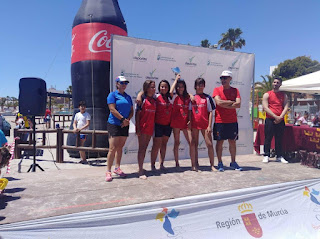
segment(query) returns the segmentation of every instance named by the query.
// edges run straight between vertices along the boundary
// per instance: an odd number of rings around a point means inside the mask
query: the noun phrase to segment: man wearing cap
[[[116,160],[114,174],[124,178],[127,175],[120,169],[120,165],[122,154],[122,149],[126,141],[128,136],[130,120],[133,115],[133,105],[131,97],[124,92],[129,82],[124,76],[118,76],[116,79],[116,84],[117,90],[116,90],[108,95],[107,102],[110,112],[108,120],[107,126],[109,137],[109,150],[107,158],[107,164],[106,181],[109,182],[113,180],[111,170],[115,156]]]
[[[218,170],[223,173],[224,167],[222,161],[222,156],[223,144],[224,140],[228,140],[229,145],[229,149],[231,156],[231,160],[230,167],[241,172],[242,168],[235,162],[236,152],[236,141],[238,138],[238,128],[236,108],[240,108],[241,102],[240,94],[238,89],[230,86],[230,82],[232,79],[232,72],[227,70],[222,72],[220,78],[222,86],[216,87],[213,92],[213,97],[216,103],[215,120],[213,132],[214,140],[217,140],[216,146],[216,150],[218,159]]]
[[[284,131],[285,125],[284,121],[284,117],[289,107],[287,96],[282,92],[279,89],[282,84],[282,79],[278,78],[274,78],[272,85],[273,89],[264,94],[263,97],[262,103],[265,113],[266,111],[265,128],[265,134],[264,153],[264,157],[262,161],[264,164],[269,162],[271,142],[274,135],[275,137],[275,142],[276,160],[277,162],[288,163],[282,156],[282,138]]]

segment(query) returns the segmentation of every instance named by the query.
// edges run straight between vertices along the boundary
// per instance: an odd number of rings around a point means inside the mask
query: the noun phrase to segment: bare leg
[[[107,157],[107,172],[111,172],[111,170],[115,156],[116,151],[116,147],[115,145],[117,140],[115,140],[119,137],[109,137],[109,149]]]
[[[199,165],[198,160],[198,148],[197,150],[199,139],[199,130],[193,128],[192,131],[192,136],[190,150],[191,160],[192,166],[192,170],[194,171],[198,171],[198,166],[196,165]]]
[[[223,144],[224,140],[217,140],[216,145],[216,150],[217,154],[218,162],[222,162],[222,156]]]
[[[210,162],[211,170],[214,171],[218,171],[214,166],[214,154],[213,143],[212,134],[210,133],[206,130],[201,130],[201,132],[203,136],[204,140],[205,138],[206,145],[208,149],[208,154]]]
[[[127,137],[123,136],[119,136],[117,141],[119,141],[116,144],[116,160],[115,167],[118,168],[120,167],[121,160],[122,156],[122,152],[123,146],[124,146],[127,139]]]
[[[139,146],[138,155],[139,177],[139,178],[144,179],[146,179],[146,175],[144,175],[143,163],[144,163],[145,156],[148,145],[151,138],[151,136],[150,135],[140,134],[142,135],[138,136]]]
[[[81,159],[82,162],[86,162],[87,160],[86,159],[86,155],[85,151],[80,151],[80,155]],[[83,146],[86,140],[87,139],[80,139],[80,145]]]
[[[192,159],[191,154],[191,145],[192,133],[190,129],[183,129],[183,132],[188,144],[189,148],[190,159],[191,157]],[[194,166],[198,167],[200,166],[196,163],[198,162],[194,162],[197,164]]]
[[[160,161],[159,159],[160,164],[160,168],[161,170],[165,170],[164,164],[165,154],[166,156],[166,151],[167,143],[169,139],[169,137],[165,136],[162,137],[160,152]]]
[[[153,139],[153,143],[151,153],[151,170],[154,171],[156,170],[155,165],[155,164],[159,150],[161,146],[161,143],[162,137],[154,137]]]
[[[228,139],[229,145],[229,149],[231,156],[231,161],[234,162],[235,162],[236,154],[236,141],[232,139]]]
[[[176,128],[173,128],[174,140],[174,147],[173,152],[174,150],[174,156],[176,164],[176,167],[180,167],[179,164],[179,154],[178,150],[179,152],[180,138],[180,129]]]

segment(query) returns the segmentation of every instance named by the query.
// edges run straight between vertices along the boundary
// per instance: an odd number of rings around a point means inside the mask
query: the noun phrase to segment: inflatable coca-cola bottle
[[[74,19],[72,33],[71,71],[72,85],[72,97],[74,108],[74,114],[79,111],[78,108],[79,101],[85,101],[87,107],[86,111],[91,115],[90,129],[101,130],[106,130],[108,115],[107,103],[106,99],[110,91],[110,70],[111,34],[120,35],[127,35],[127,30],[125,22],[118,4],[118,0],[83,0],[79,10]],[[107,136],[97,136],[96,147],[102,147],[104,148],[108,146],[108,140]],[[75,145],[76,135],[68,134],[67,145]],[[85,146],[91,146],[91,135],[86,140]],[[79,152],[69,151],[70,156],[76,156]]]

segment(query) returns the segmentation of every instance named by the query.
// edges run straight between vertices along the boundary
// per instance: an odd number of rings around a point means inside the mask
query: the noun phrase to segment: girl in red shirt
[[[186,84],[184,80],[180,80],[180,74],[177,74],[175,81],[171,87],[170,92],[173,96],[172,100],[173,102],[173,107],[171,117],[171,124],[170,124],[173,129],[174,139],[174,156],[176,164],[176,168],[178,169],[180,168],[179,163],[179,158],[178,154],[180,141],[180,131],[182,131],[188,143],[190,150],[191,135],[190,124],[190,120],[191,114],[189,110],[190,96],[187,91]],[[174,95],[172,94],[175,89],[176,94]],[[195,169],[193,166],[192,168],[194,171]]]
[[[151,80],[146,80],[143,85],[144,96],[141,106],[137,105],[135,118],[136,124],[136,133],[138,137],[139,148],[138,151],[139,178],[143,179],[147,178],[144,172],[143,165],[146,152],[148,145],[153,134],[156,108],[156,102],[154,98],[155,90],[155,82]]]
[[[159,93],[155,95],[156,101],[155,125],[155,132],[153,140],[153,144],[151,152],[151,167],[152,171],[156,170],[155,166],[155,162],[160,149],[160,160],[159,158],[160,166],[160,170],[165,171],[164,162],[166,151],[167,143],[171,135],[172,129],[170,125],[171,121],[172,105],[171,101],[172,97],[169,91],[170,85],[167,80],[162,80],[159,84],[158,89]]]
[[[196,78],[194,87],[196,91],[196,95],[194,97],[194,101],[190,104],[192,109],[191,124],[192,131],[191,150],[191,158],[193,166],[191,166],[195,168],[195,171],[198,171],[199,164],[198,161],[198,154],[199,134],[200,130],[208,149],[208,154],[212,171],[218,171],[214,166],[214,156],[213,141],[211,133],[212,132],[213,112],[215,106],[212,97],[208,95],[203,92],[205,87],[205,80],[202,78]]]

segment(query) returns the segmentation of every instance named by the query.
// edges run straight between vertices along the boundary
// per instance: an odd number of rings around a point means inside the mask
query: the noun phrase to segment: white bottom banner
[[[86,212],[18,223],[14,223],[0,226],[0,234],[2,239],[15,239],[20,238],[27,239],[48,238],[52,239],[85,238],[103,239],[108,238],[128,238],[150,239],[177,238],[181,239],[193,238],[273,238],[320,238],[320,179],[302,181],[271,185],[189,197],[134,205]]]

